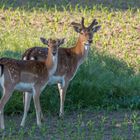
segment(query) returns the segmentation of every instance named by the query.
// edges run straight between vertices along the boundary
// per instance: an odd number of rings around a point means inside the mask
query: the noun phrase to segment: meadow
[[[140,121],[138,108],[140,108],[140,0],[103,0],[79,0],[75,1],[59,0],[46,0],[36,2],[32,0],[13,0],[9,1],[1,0],[0,3],[0,57],[7,57],[20,59],[23,52],[28,48],[35,46],[40,46],[45,47],[41,42],[39,38],[41,37],[50,38],[59,38],[66,37],[66,42],[62,47],[72,47],[76,42],[78,35],[70,25],[71,21],[79,22],[82,16],[85,17],[85,22],[87,26],[95,17],[101,26],[101,30],[94,35],[93,42],[89,56],[84,63],[79,69],[75,77],[72,81],[68,89],[65,103],[66,117],[64,120],[58,120],[57,113],[59,110],[59,95],[56,85],[48,86],[43,92],[41,96],[41,104],[43,111],[47,117],[44,125],[41,130],[36,127],[35,114],[33,104],[31,106],[27,127],[19,129],[19,122],[20,122],[23,110],[22,94],[15,92],[6,106],[5,111],[7,115],[5,122],[7,130],[5,133],[1,132],[0,135],[5,139],[24,139],[32,139],[35,137],[39,139],[87,139],[112,139],[116,140],[125,139],[139,139],[140,137],[139,133],[140,129],[139,122]]]

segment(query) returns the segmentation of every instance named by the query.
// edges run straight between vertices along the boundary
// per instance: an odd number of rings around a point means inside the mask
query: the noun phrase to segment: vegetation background
[[[86,61],[79,69],[74,79],[72,80],[67,92],[65,106],[66,110],[71,110],[80,108],[95,107],[110,107],[113,109],[120,108],[140,108],[140,31],[140,9],[139,11],[140,4],[139,0],[131,1],[133,0],[121,0],[117,1],[109,0],[73,0],[69,1],[65,0],[46,0],[42,1],[26,0],[1,0],[0,3],[0,57],[4,56],[12,58],[20,59],[23,52],[28,48],[35,46],[44,46],[39,39],[41,37],[49,38],[51,37],[66,38],[66,44],[62,47],[72,47],[75,43],[78,35],[69,24],[73,21],[80,22],[82,16],[85,17],[85,22],[87,26],[95,17],[103,28],[94,36],[94,41],[91,47],[91,51]],[[48,86],[41,96],[41,104],[44,111],[54,112],[58,112],[59,104],[59,95],[55,84],[54,86]],[[23,108],[22,97],[23,95],[16,92],[6,107],[6,113],[22,112]]]
[[[140,0],[35,0],[0,0],[0,57],[7,57],[19,59],[26,49],[35,46],[40,46],[45,47],[38,38],[42,37],[49,38],[59,38],[66,37],[66,42],[63,47],[72,47],[76,42],[78,35],[70,25],[71,21],[80,22],[82,16],[85,17],[85,22],[87,26],[95,17],[101,26],[102,26],[100,31],[94,35],[94,39],[89,56],[79,69],[75,77],[72,81],[68,89],[65,104],[65,109],[66,115],[63,121],[58,119],[56,114],[59,112],[59,95],[56,85],[48,86],[43,92],[41,96],[41,103],[43,111],[48,115],[45,122],[41,129],[36,128],[36,123],[33,102],[30,111],[29,120],[24,129],[19,128],[20,118],[23,111],[23,93],[15,92],[7,104],[5,109],[6,117],[6,132],[0,132],[0,137],[3,139],[64,139],[82,140],[91,139],[99,140],[103,139],[112,140],[140,140],[140,112],[137,110],[140,109]]]

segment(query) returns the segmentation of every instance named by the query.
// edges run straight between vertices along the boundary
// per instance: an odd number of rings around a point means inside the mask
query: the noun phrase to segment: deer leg
[[[5,106],[12,94],[12,90],[8,90],[8,88],[3,90],[3,95],[0,101],[0,127],[1,129],[5,129],[4,120],[4,111],[3,111]]]
[[[32,93],[25,92],[24,94],[23,92],[23,98],[24,110],[24,114],[20,125],[23,127],[25,124],[25,120],[27,116],[28,111],[29,111],[31,99],[32,97]],[[45,120],[41,109],[41,120],[44,121]]]
[[[40,95],[40,91],[38,87],[36,87],[34,93],[33,94],[33,98],[36,112],[37,124],[40,128],[41,125],[41,112],[40,99],[39,100]]]
[[[42,108],[40,113],[41,117],[41,121],[45,121],[44,114],[43,116]]]
[[[64,104],[66,93],[69,83],[68,81],[67,84],[66,82],[64,86],[63,87],[62,83],[58,83],[58,87],[60,96],[60,108],[59,117],[63,117],[64,115]]]
[[[32,96],[32,93],[28,92],[25,92],[23,96],[25,96],[22,98],[24,98],[23,102],[24,100],[24,114],[20,125],[23,126],[25,125],[25,120],[27,116],[27,114],[29,110],[31,100]]]

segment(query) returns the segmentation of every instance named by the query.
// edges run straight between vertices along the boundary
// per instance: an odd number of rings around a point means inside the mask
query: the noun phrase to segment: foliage
[[[15,1],[2,0],[0,3],[0,43],[1,47],[0,52],[1,57],[5,56],[20,59],[23,52],[28,48],[35,46],[43,46],[39,39],[40,37],[44,37],[48,38],[53,37],[66,37],[66,44],[62,47],[70,47],[74,45],[78,36],[70,26],[71,21],[80,21],[83,15],[87,26],[95,17],[97,19],[102,27],[100,31],[94,36],[94,41],[88,58],[78,71],[74,79],[72,80],[67,92],[66,103],[65,109],[70,110],[77,108],[82,108],[91,106],[98,107],[106,107],[111,106],[114,110],[118,107],[125,107],[140,108],[140,72],[140,42],[140,27],[139,23],[140,19],[140,12],[139,8],[140,4],[139,0],[131,1],[133,0],[120,0],[115,2],[111,0],[100,1],[96,0],[76,1],[73,0],[70,2],[66,0],[60,1],[53,0],[51,1],[46,0],[44,1],[36,2],[32,0],[28,1],[26,0],[22,1],[13,0]],[[59,104],[59,95],[56,86],[48,86],[41,96],[41,102],[44,111],[58,112]],[[15,93],[6,107],[6,113],[21,112],[23,107],[22,104],[22,94]]]

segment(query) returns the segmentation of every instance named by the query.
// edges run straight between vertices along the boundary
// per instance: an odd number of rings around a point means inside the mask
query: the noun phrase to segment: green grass
[[[103,28],[94,36],[94,41],[92,45],[90,53],[84,64],[79,69],[74,79],[72,80],[67,92],[65,107],[66,116],[65,116],[64,120],[60,120],[55,116],[59,110],[59,96],[56,85],[48,86],[41,96],[41,103],[43,111],[47,117],[44,123],[40,130],[36,124],[35,113],[33,110],[33,102],[31,105],[31,110],[27,118],[25,128],[20,128],[19,124],[20,124],[23,111],[22,94],[15,92],[6,106],[5,111],[6,115],[5,120],[6,129],[4,132],[0,131],[0,138],[5,140],[14,139],[49,139],[53,140],[57,139],[84,140],[99,140],[103,139],[106,140],[110,139],[115,140],[125,140],[129,139],[138,140],[140,139],[140,126],[139,124],[140,120],[139,116],[140,112],[136,110],[140,108],[140,26],[140,0],[134,0],[71,0],[71,2],[64,0],[46,0],[39,2],[32,0],[0,0],[0,57],[6,56],[12,58],[20,59],[23,52],[28,48],[35,46],[43,46],[39,39],[41,37],[66,38],[66,44],[62,47],[70,47],[74,45],[78,36],[70,25],[72,21],[80,21],[83,15],[87,26],[95,17]],[[121,110],[120,108],[125,108],[125,110]],[[89,108],[86,110],[83,108]]]
[[[103,2],[98,0],[93,1],[89,0],[85,1],[71,1],[71,4],[67,1],[35,2],[32,0],[27,2],[26,0],[22,1],[5,1],[0,1],[0,56],[3,57],[3,56],[20,59],[23,52],[28,48],[35,46],[43,46],[39,39],[40,37],[44,37],[48,38],[53,37],[61,38],[66,37],[66,44],[62,47],[70,47],[74,45],[78,35],[69,24],[73,21],[80,21],[83,15],[87,26],[95,17],[102,27],[98,33],[94,35],[94,41],[91,47],[91,51],[88,58],[78,71],[74,79],[72,80],[67,92],[66,102],[65,106],[66,110],[71,110],[79,108],[92,107],[98,108],[101,107],[116,109],[121,107],[128,108],[140,108],[140,68],[140,48],[139,50],[140,42],[139,43],[140,35],[140,27],[139,23],[140,19],[140,3],[138,0],[134,1],[130,0],[126,1],[120,0],[116,2],[107,0]],[[49,112],[58,112],[59,106],[59,95],[56,86],[52,86],[47,88],[41,96],[41,103],[44,111]],[[22,112],[23,107],[22,102],[22,94],[15,93],[6,107],[6,113],[18,112]]]
[[[126,140],[131,139],[138,140],[140,137],[139,130],[140,132],[140,126],[139,124],[140,118],[139,116],[140,112],[138,111],[120,110],[116,112],[117,111],[93,110],[94,109],[87,110],[83,110],[83,109],[76,112],[72,112],[66,115],[65,119],[61,120],[54,116],[46,114],[47,117],[46,117],[45,121],[40,129],[37,126],[35,122],[36,122],[34,116],[36,114],[30,114],[26,123],[26,125],[24,128],[20,128],[19,125],[21,117],[13,115],[14,116],[8,116],[6,119],[6,130],[0,132],[0,137],[6,140],[13,139],[11,140],[18,139],[49,139],[54,140],[59,139],[66,140],[64,139],[73,140],[103,140],[101,139],[108,140],[108,139],[115,140]]]

